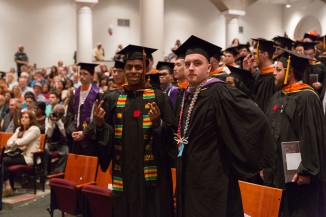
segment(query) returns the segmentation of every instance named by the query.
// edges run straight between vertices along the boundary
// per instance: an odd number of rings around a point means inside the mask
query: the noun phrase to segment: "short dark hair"
[[[55,90],[53,90],[50,92],[50,96],[51,94],[56,96],[56,98],[58,98],[61,102],[61,97],[59,92]]]

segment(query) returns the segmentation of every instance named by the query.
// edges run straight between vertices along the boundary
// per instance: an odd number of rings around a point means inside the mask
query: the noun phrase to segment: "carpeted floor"
[[[7,217],[49,217],[50,215],[47,209],[49,207],[50,201],[50,195],[46,195],[46,196],[22,205],[19,207],[17,207],[12,210],[4,210],[0,211],[0,216]],[[61,217],[61,212],[57,210],[53,213],[55,217]]]

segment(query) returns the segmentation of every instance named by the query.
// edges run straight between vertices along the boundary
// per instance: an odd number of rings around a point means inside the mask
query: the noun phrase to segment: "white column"
[[[92,62],[93,37],[92,34],[92,13],[91,9],[87,6],[83,6],[78,10],[78,14],[77,41],[77,62]]]
[[[239,16],[241,15],[245,15],[245,11],[233,10],[229,10],[223,13],[224,17],[225,15],[226,25],[226,48],[231,46],[233,38],[239,38]]]
[[[154,48],[159,49],[153,55],[155,63],[154,67],[158,61],[163,59],[164,24],[164,0],[140,0],[140,22],[141,26],[140,37],[141,46],[145,46]]]

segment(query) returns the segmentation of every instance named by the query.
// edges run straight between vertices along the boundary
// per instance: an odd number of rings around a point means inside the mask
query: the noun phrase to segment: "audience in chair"
[[[12,137],[8,141],[7,146],[3,160],[4,171],[3,180],[5,184],[4,192],[4,196],[9,196],[13,194],[13,190],[10,184],[9,177],[10,179],[7,169],[9,166],[16,165],[33,165],[33,154],[31,153],[38,151],[40,144],[40,131],[35,115],[30,111],[25,111],[20,114],[20,122],[19,126],[16,130]],[[11,150],[15,150],[13,149],[18,148],[22,153],[15,156],[9,156],[8,153]]]

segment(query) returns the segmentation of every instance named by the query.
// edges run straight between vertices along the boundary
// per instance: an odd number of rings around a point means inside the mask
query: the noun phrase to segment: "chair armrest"
[[[63,178],[64,177],[64,173],[60,173],[56,174],[49,175],[46,177],[50,179],[55,178]]]
[[[94,182],[86,182],[88,183],[79,184],[81,185],[77,185],[75,186],[79,189],[83,187],[83,186],[90,185],[96,185],[96,183]]]
[[[42,150],[38,150],[40,151],[33,152],[31,153],[35,155],[36,153],[36,155],[39,154],[43,154],[45,152]]]

